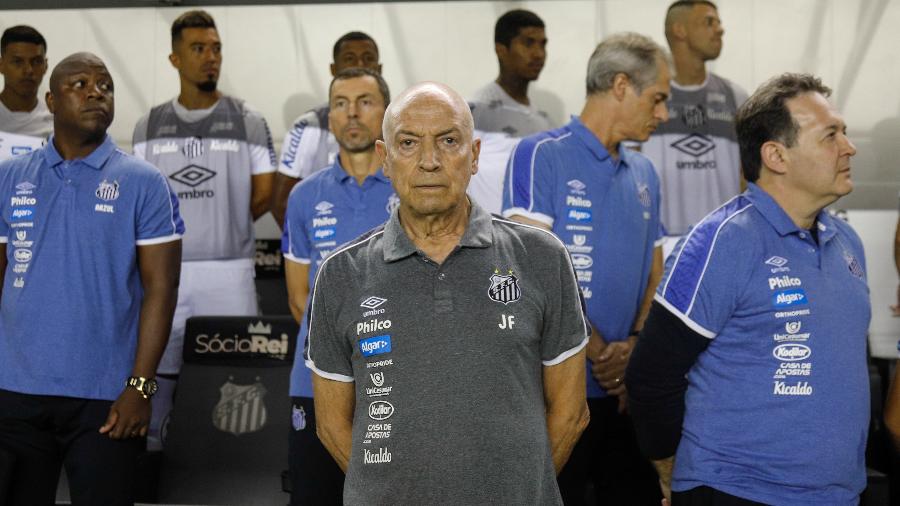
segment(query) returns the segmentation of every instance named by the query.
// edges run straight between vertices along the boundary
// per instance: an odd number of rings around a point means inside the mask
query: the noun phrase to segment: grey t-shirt
[[[386,224],[336,251],[322,264],[313,290],[306,360],[316,374],[337,381],[355,382],[356,390],[352,450],[344,487],[345,505],[470,504],[561,505],[547,432],[542,377],[543,367],[558,364],[576,353],[587,343],[587,330],[573,267],[563,244],[547,231],[495,218],[473,204],[468,226],[458,248],[439,266],[418,252],[403,230],[396,210]]]
[[[183,239],[183,261],[252,258],[255,254],[253,223],[251,212],[252,176],[274,172],[275,155],[268,126],[262,116],[245,105],[241,100],[225,96],[209,109],[188,110],[173,100],[153,108],[150,113],[139,120],[135,128],[133,140],[134,154],[159,168],[168,179],[178,197],[180,210],[187,231]]]
[[[747,98],[746,92],[727,80],[710,73],[705,83],[698,86],[682,86],[671,82],[671,96],[668,102],[669,121],[662,123],[640,150],[651,160],[659,175],[662,195],[661,217],[669,235],[681,235],[726,201],[740,192],[740,159],[734,120],[737,109]]]

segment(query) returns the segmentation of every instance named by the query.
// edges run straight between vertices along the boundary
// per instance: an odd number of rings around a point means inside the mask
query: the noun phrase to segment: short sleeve
[[[134,156],[135,156],[146,161],[146,155],[147,135],[149,120],[149,115],[146,115],[139,119],[135,126],[132,139],[132,149]]]
[[[324,130],[316,110],[312,110],[300,116],[295,122],[284,138],[282,145],[278,168],[278,172],[296,179],[306,178],[321,167],[315,166],[320,164],[321,155],[318,151],[323,143],[322,136],[327,136],[328,132]]]
[[[745,227],[729,226],[728,222],[734,215],[727,212],[735,210],[729,206],[724,206],[694,228],[679,244],[670,256],[666,271],[657,289],[655,300],[679,318],[692,330],[710,339],[715,338],[731,317],[752,270],[754,250],[760,242],[754,237],[748,237]]]
[[[311,296],[307,322],[308,328],[305,355],[306,366],[321,377],[342,382],[354,382],[352,366],[352,349],[343,335],[336,330],[336,325],[330,315],[331,294],[341,292],[339,280],[332,279],[339,270],[332,262],[326,261],[318,271]]]
[[[290,261],[305,264],[311,263],[311,247],[305,227],[306,220],[303,214],[302,202],[305,200],[301,198],[302,183],[294,186],[289,197],[282,237],[282,251],[285,258]]]
[[[140,246],[149,245],[173,241],[181,238],[185,230],[184,224],[179,212],[179,206],[177,198],[160,172],[153,167],[153,173],[146,181],[146,190],[143,198],[139,203],[139,207],[136,214],[137,220],[136,244]]]
[[[585,316],[584,304],[576,279],[575,271],[564,245],[554,236],[548,232],[542,232],[551,236],[548,241],[554,248],[543,262],[555,266],[555,269],[546,271],[548,279],[543,280],[546,289],[547,303],[544,314],[541,342],[541,359],[544,366],[552,366],[561,363],[578,352],[588,343],[589,325]]]
[[[251,162],[251,175],[257,175],[275,172],[276,157],[271,134],[267,123],[261,114],[251,109],[245,109],[244,117],[246,129],[247,140],[250,152]]]
[[[507,218],[517,215],[534,220],[552,227],[556,218],[553,206],[553,199],[555,188],[555,176],[558,168],[553,166],[552,158],[545,149],[541,149],[543,141],[553,139],[545,134],[538,135],[526,138],[519,142],[513,151],[508,162],[504,182],[502,215]]]

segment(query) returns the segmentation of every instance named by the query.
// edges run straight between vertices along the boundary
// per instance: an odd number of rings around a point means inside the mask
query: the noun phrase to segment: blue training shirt
[[[137,262],[137,247],[178,240],[185,230],[178,212],[178,202],[161,173],[156,168],[118,149],[108,135],[103,143],[84,159],[65,161],[55,149],[52,137],[45,147],[0,164],[0,198],[2,202],[0,242],[5,243],[7,263],[0,305],[0,388],[20,393],[106,400],[114,400],[122,393],[133,366],[137,344],[139,315],[143,293]]]
[[[585,301],[589,320],[608,343],[627,339],[644,296],[652,265],[654,245],[661,240],[659,181],[652,164],[642,155],[619,146],[620,160],[615,160],[595,135],[573,116],[571,122],[563,127],[524,138],[517,146],[510,158],[504,184],[503,217],[520,215],[546,224],[567,245]],[[605,397],[606,393],[591,375],[588,361],[587,397]]]
[[[282,239],[282,251],[287,260],[310,265],[308,282],[311,292],[318,269],[324,259],[339,246],[386,222],[391,212],[399,203],[390,181],[381,170],[366,178],[361,185],[341,167],[339,157],[330,167],[316,172],[304,179],[293,188],[289,196]],[[290,395],[296,397],[313,397],[313,392],[310,371],[304,363],[303,353],[307,330],[307,317],[302,318],[291,376]]]
[[[849,225],[823,211],[817,217],[818,241],[806,230],[799,229],[769,194],[751,182],[746,191],[711,213],[686,236],[668,259],[666,272],[655,299],[692,329],[712,341],[689,372],[682,436],[675,460],[673,490],[682,491],[705,485],[732,495],[767,504],[855,504],[866,483],[864,460],[869,416],[869,382],[865,357],[870,308],[862,244]]]

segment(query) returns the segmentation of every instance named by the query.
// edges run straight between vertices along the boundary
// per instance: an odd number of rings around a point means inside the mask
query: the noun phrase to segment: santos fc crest
[[[237,436],[242,434],[254,432],[262,429],[265,425],[267,420],[267,412],[263,400],[267,392],[265,386],[257,379],[256,383],[248,385],[238,385],[231,382],[233,378],[229,377],[228,381],[220,387],[221,397],[213,411],[212,420],[214,426],[224,432],[228,432]]]
[[[501,275],[499,270],[495,270],[494,274],[490,277],[491,285],[488,291],[489,299],[506,304],[520,300],[521,292],[518,282],[518,278],[514,275],[512,271],[508,271],[508,275]]]

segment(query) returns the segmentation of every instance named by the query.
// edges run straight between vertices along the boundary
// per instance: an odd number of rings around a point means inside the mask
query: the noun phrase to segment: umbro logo
[[[782,267],[788,263],[788,260],[779,256],[774,256],[765,261],[765,264],[770,265],[776,267]]]
[[[699,157],[707,153],[715,148],[715,145],[711,139],[699,134],[693,133],[671,144],[672,147],[681,152],[694,157]]]
[[[188,166],[170,175],[170,178],[180,183],[191,187],[195,187],[215,177],[217,172],[195,165],[188,165]]]
[[[584,194],[587,187],[584,183],[576,179],[574,179],[567,182],[567,185],[573,193],[578,194]]]
[[[386,299],[374,296],[370,296],[359,305],[362,307],[368,309],[374,309],[382,305],[382,304],[388,300]]]

